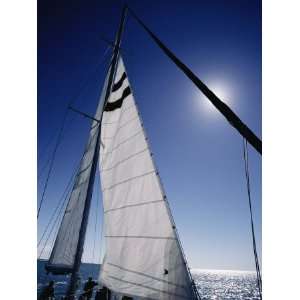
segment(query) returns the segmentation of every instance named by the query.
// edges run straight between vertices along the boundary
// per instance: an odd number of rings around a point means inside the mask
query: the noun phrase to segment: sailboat
[[[76,291],[87,226],[96,171],[99,167],[103,200],[106,250],[99,276],[100,286],[107,288],[114,299],[187,299],[196,300],[200,297],[192,277],[161,180],[153,158],[147,137],[120,50],[124,23],[128,8],[124,7],[113,49],[113,53],[95,116],[91,116],[72,108],[92,121],[88,139],[68,202],[60,225],[50,257],[46,265],[46,271],[55,274],[72,274],[65,299],[76,299]],[[249,141],[259,148],[259,143],[250,131]],[[219,110],[226,110],[216,99],[211,100],[216,102]],[[245,132],[249,134],[247,127],[241,126]],[[227,116],[232,113],[227,108]],[[234,127],[234,121],[230,120]]]

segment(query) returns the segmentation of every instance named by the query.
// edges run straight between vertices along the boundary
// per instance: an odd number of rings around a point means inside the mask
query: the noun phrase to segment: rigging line
[[[62,139],[62,135],[65,125],[68,113],[68,110],[65,110],[65,112],[63,118],[62,124],[60,128],[59,133],[52,156],[51,157],[50,165],[49,168],[44,186],[42,196],[39,204],[37,216],[37,220],[39,217],[40,211],[45,198],[45,194],[47,189],[51,173],[53,168],[54,162],[56,155],[56,153]]]
[[[46,154],[49,147],[52,143],[54,139],[54,138],[57,134],[55,133],[48,141],[46,145],[38,156],[38,160],[40,161],[45,154]],[[76,93],[74,97],[71,98],[75,100],[70,102],[70,103],[74,102],[86,86],[87,80],[88,82],[89,77],[87,77],[85,83],[83,83],[79,89],[79,93]],[[97,64],[95,69],[92,74],[97,73],[95,72],[99,69],[98,68],[104,61],[109,49],[109,47],[107,47],[103,56],[98,64]],[[41,169],[42,170],[38,173],[42,173],[47,166],[50,160],[50,156],[48,160],[46,163]],[[71,123],[74,119],[75,118],[71,119],[69,123]],[[40,178],[41,174],[39,176]]]
[[[252,241],[253,249],[255,260],[256,269],[257,277],[257,282],[260,294],[261,296],[261,279],[259,265],[256,248],[256,242],[255,237],[253,220],[252,211],[251,197],[250,190],[250,186],[248,160],[248,154],[247,143],[243,142],[244,150],[245,170],[246,177],[247,183],[247,188],[249,204],[250,215],[251,217],[251,225]]]
[[[86,146],[84,152],[80,161],[80,165],[81,163],[81,162],[86,152],[86,149],[90,146]],[[71,225],[73,224],[73,220],[70,219],[69,224],[68,222],[68,227],[71,223]],[[97,98],[101,97],[100,96],[101,91],[99,91]],[[63,240],[65,240],[66,234],[68,232],[66,232],[63,238]],[[97,132],[91,137],[93,138],[96,134]],[[91,144],[91,141],[90,142]]]
[[[102,215],[101,226],[100,243],[99,260],[99,264],[101,265],[102,260],[103,244],[103,240],[104,224],[104,211],[103,200],[101,203],[99,200],[102,210]],[[99,175],[99,189],[100,187],[100,173]],[[100,197],[100,192],[99,194],[99,199]]]
[[[68,184],[69,187],[68,190],[58,214],[53,224],[46,240],[44,244],[44,246],[40,254],[39,258],[40,258],[46,246],[57,223],[63,211],[63,209],[66,205],[67,202],[67,206],[69,201],[67,201],[71,196],[71,190],[72,192],[71,186],[72,188],[71,184],[75,178],[80,167],[84,154],[83,154],[76,168],[75,167],[75,172],[73,173],[71,178]],[[53,245],[51,247],[52,249],[55,241],[55,235],[56,237],[59,229],[59,227],[58,225],[56,232],[56,234],[54,234],[54,238],[51,244]],[[64,192],[63,194],[65,194]]]
[[[41,169],[38,173],[37,180],[38,181],[40,180],[44,172],[47,168],[51,160],[51,157],[48,158],[48,159]]]
[[[39,246],[45,235],[48,230],[49,227],[52,222],[53,219],[55,215],[66,196],[69,192],[69,190],[77,172],[78,172],[80,165],[80,164],[77,165],[75,169],[61,197],[52,215],[51,216],[49,221],[38,243],[37,247],[39,247]]]
[[[38,175],[38,181],[40,180],[49,163],[51,159],[51,158],[50,156],[48,160],[45,164],[41,169],[41,170]],[[66,127],[64,131],[64,135],[61,137],[64,138],[64,137],[66,134],[66,133],[70,128],[71,123],[75,120],[75,119],[74,115],[68,122],[68,127]]]
[[[71,196],[72,190],[73,189],[70,189],[67,194],[56,218],[53,224],[46,240],[43,247],[39,257],[40,258],[46,247],[52,235],[52,240],[49,244],[50,246],[49,248],[53,250],[55,239],[57,236],[60,226],[59,224],[62,222],[62,219],[67,206],[68,206],[69,200]],[[52,234],[54,231],[55,229],[55,232],[56,233]],[[56,227],[56,231],[55,228],[55,226]]]
[[[259,287],[261,294],[261,278],[259,264],[256,247],[256,243],[254,231],[254,227],[252,214],[252,210],[250,188],[250,178],[248,162],[249,162],[248,155],[247,143],[248,142],[244,143],[246,151],[245,150],[246,164],[246,174],[247,182],[248,198],[250,199],[249,208],[250,206],[251,220],[251,226],[253,241],[253,245],[255,261],[257,274]]]
[[[57,224],[59,219],[63,212],[63,209],[64,207],[67,202],[68,196],[70,193],[70,189],[69,192],[67,196],[65,197],[64,202],[63,202],[61,207],[60,208],[59,212],[52,226],[47,238],[39,255],[38,259],[40,259],[43,253],[50,238],[54,229]]]
[[[97,64],[95,68],[90,75],[95,75],[98,69],[98,67],[104,63],[106,59],[106,56],[111,47],[109,45],[104,52],[104,53],[101,58],[98,64]],[[86,79],[79,89],[78,92],[73,99],[73,101],[70,101],[68,106],[72,106],[73,105],[75,101],[81,93],[83,89],[89,81],[89,80],[91,76],[87,76]]]
[[[78,88],[78,93],[76,92],[77,93],[71,98],[75,100],[70,102],[70,103],[74,103],[74,101],[78,98],[81,93],[83,89],[87,87],[87,84],[91,76],[88,76],[85,80],[81,85],[79,89]],[[93,75],[98,71],[98,67],[102,65],[105,61],[106,57],[105,56],[107,55],[110,48],[111,47],[107,47],[101,59],[97,65],[96,63],[96,66],[94,70],[93,69],[91,74],[88,75]],[[48,141],[47,145],[39,156],[39,160],[41,160],[41,157],[46,153],[48,149],[45,148],[48,148],[50,146],[54,139],[54,137],[58,134],[54,134],[50,140]],[[74,117],[70,122],[73,121]],[[95,81],[98,82],[98,80]]]
[[[41,178],[44,172],[47,168],[47,167],[49,164],[51,160],[51,159],[50,155],[49,157],[45,164],[41,167],[37,178],[38,180],[38,182]],[[70,128],[71,123],[75,120],[75,119],[74,115],[68,122],[68,126],[66,126],[66,128],[64,132],[65,136],[66,134],[66,130],[67,132]],[[96,80],[96,84],[97,83],[101,80]],[[49,145],[51,144],[50,142]],[[41,160],[40,158],[39,160]],[[45,152],[46,154],[46,151]]]
[[[190,68],[189,68],[168,48],[163,43],[138,17],[129,7],[128,9],[131,14],[150,36],[158,46],[175,64],[179,68],[196,86],[208,99],[214,106],[227,120],[251,145],[255,148],[258,153],[262,154],[262,142],[246,124],[242,122],[242,121],[227,104],[222,101],[194,74]]]
[[[95,69],[91,71],[91,74],[89,74],[79,88],[79,92],[75,94],[73,98],[75,98],[76,99],[80,94],[82,90],[85,86],[87,82],[90,78],[89,75],[92,75],[96,73],[98,69],[99,66],[103,64],[105,60],[109,50],[112,47],[107,47],[105,50],[103,55],[100,60],[96,65]],[[53,141],[56,134],[53,134],[46,144],[46,145],[40,152],[39,157],[39,161],[43,155],[44,156],[45,153],[47,149]]]
[[[63,209],[62,209],[59,214],[58,218],[57,218],[55,226],[53,226],[53,231],[56,225],[56,230],[54,234],[53,235],[52,241],[50,242],[50,246],[49,248],[53,250],[55,244],[56,238],[58,234],[60,227],[60,225],[64,216]],[[67,202],[66,204],[64,203],[63,207],[67,207],[68,203],[68,201],[65,202]],[[70,199],[71,193],[66,197]],[[50,260],[52,252],[51,252],[49,256],[49,260]],[[49,239],[50,237],[52,235],[49,235]]]
[[[37,182],[38,180],[39,184],[40,186],[42,182],[42,177],[49,164],[51,161],[51,156],[49,156],[48,160],[46,162],[43,166],[39,172],[38,170]],[[74,118],[73,118],[68,121],[68,125],[70,125],[74,120]],[[71,127],[67,127],[66,129],[65,127],[64,133],[66,133],[66,131]],[[64,134],[62,137],[63,140],[64,136]]]
[[[71,98],[68,104],[64,114],[63,119],[55,145],[50,161],[50,164],[46,179],[43,190],[42,196],[39,204],[37,216],[37,220],[39,217],[40,211],[42,207],[45,198],[45,194],[47,189],[50,177],[52,172],[57,150],[61,142],[64,129],[66,124],[67,116],[69,111],[68,107],[75,102],[75,101],[80,94],[90,78],[88,76],[86,80],[84,83],[79,90],[79,91],[76,95],[76,96]],[[107,47],[107,48],[104,54],[101,59],[100,63],[97,65],[96,69],[97,71],[98,66],[102,64],[104,62],[106,54],[107,54],[110,47]]]
[[[251,225],[252,242],[253,250],[255,261],[257,279],[257,283],[260,297],[261,300],[262,298],[262,283],[260,269],[259,263],[256,246],[256,241],[254,227],[253,214],[252,207],[251,192],[250,181],[249,164],[248,149],[248,145],[247,141],[244,137],[243,140],[243,156],[244,160],[245,174],[247,186],[247,191],[249,208]]]
[[[101,265],[102,260],[103,248],[103,239],[104,223],[104,214],[102,214],[101,232],[100,237],[100,244],[99,259],[99,264]]]
[[[37,180],[40,181],[40,185],[41,183],[41,179],[44,172],[47,168],[47,165],[48,167],[50,160],[51,162],[51,157],[49,157],[47,161],[44,165],[39,172],[37,179]],[[75,119],[75,116],[73,116],[68,122],[68,123],[64,131],[63,139],[66,134],[66,132],[70,130],[71,122],[72,124]],[[95,82],[99,82],[101,80],[98,80]]]
[[[97,182],[98,180],[96,187],[97,187],[96,192],[96,206],[95,215],[96,213],[95,220],[94,237],[93,251],[92,254],[92,262],[94,262],[95,254],[95,250],[97,235],[96,236],[97,232],[98,219],[98,215],[99,201],[99,196],[100,190],[99,192],[100,181],[97,175]]]
[[[48,229],[52,222],[58,210],[61,206],[64,206],[66,200],[66,196],[68,195],[70,191],[70,187],[67,187],[67,188],[64,193],[64,195],[66,191],[67,193],[68,194],[60,199],[64,201],[59,201],[58,205],[56,206],[55,210],[52,215],[39,241],[37,247],[39,247],[41,243],[44,238],[44,237],[48,231]]]
[[[52,137],[51,135],[49,139],[43,148],[39,151],[38,156],[38,161],[40,161],[45,154],[46,154],[48,149],[49,149],[49,147],[52,143],[54,139],[54,138],[57,134],[56,130],[54,135],[53,133]]]

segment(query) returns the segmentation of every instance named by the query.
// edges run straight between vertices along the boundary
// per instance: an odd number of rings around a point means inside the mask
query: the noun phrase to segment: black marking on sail
[[[129,86],[125,88],[121,97],[121,98],[113,102],[107,102],[106,107],[105,105],[104,111],[112,111],[116,109],[121,107],[124,100],[127,96],[131,94],[131,90]]]
[[[122,85],[124,81],[127,77],[126,73],[124,72],[118,82],[113,85],[112,92],[113,92],[119,89]]]

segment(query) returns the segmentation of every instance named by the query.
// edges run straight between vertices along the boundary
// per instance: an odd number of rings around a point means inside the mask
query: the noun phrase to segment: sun
[[[224,81],[212,80],[208,82],[207,81],[207,85],[210,90],[223,102],[227,104],[227,105],[231,107],[233,103],[232,104],[232,100],[233,94],[229,84]],[[217,114],[219,113],[217,109],[210,101],[205,95],[201,94],[201,95],[198,100],[202,106],[203,110],[210,114]]]

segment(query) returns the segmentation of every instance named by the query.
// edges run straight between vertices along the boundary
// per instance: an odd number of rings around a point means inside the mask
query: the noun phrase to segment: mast
[[[118,59],[121,40],[122,35],[124,27],[127,10],[127,6],[124,5],[118,31],[116,36],[111,63],[106,91],[104,100],[102,104],[102,111],[100,119],[96,144],[96,149],[93,158],[91,174],[89,181],[87,195],[85,203],[84,210],[79,236],[79,241],[77,246],[75,260],[67,293],[67,299],[73,299],[77,288],[77,283],[79,276],[79,270],[82,256],[85,237],[88,221],[90,207],[92,195],[95,176],[99,155],[100,146],[101,130],[101,122],[103,113],[103,109],[108,99],[110,94],[114,76]]]

